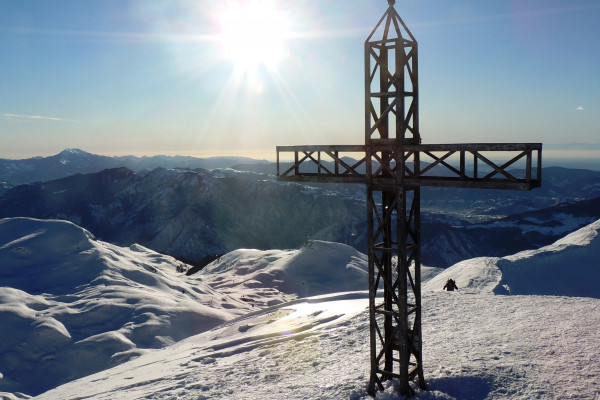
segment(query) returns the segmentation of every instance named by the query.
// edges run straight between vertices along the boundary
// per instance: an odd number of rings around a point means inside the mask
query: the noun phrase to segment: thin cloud
[[[178,33],[158,33],[136,32],[115,32],[93,31],[50,29],[14,28],[0,27],[0,31],[24,34],[62,36],[71,36],[95,39],[116,40],[130,42],[188,42],[211,41],[218,41],[218,35]]]
[[[30,115],[22,114],[6,113],[2,113],[0,116],[2,119],[9,120],[45,120],[61,122],[78,122],[78,121],[70,119],[63,118],[50,116]]]
[[[581,111],[585,110],[584,109],[584,107],[582,106],[578,106],[576,110]]]

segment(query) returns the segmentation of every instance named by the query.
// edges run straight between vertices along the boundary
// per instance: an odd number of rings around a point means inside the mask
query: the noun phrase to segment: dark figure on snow
[[[443,288],[443,290],[451,291],[458,290],[458,288],[454,280],[449,278]]]

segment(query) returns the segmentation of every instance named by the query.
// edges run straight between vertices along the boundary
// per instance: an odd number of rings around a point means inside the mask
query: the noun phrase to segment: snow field
[[[451,293],[428,293],[423,296],[423,350],[425,374],[433,394],[438,391],[457,399],[570,399],[595,399],[600,393],[600,364],[595,361],[600,355],[598,340],[600,336],[600,299],[548,296],[496,296]]]
[[[222,326],[116,367],[62,386],[37,397],[41,400],[60,398],[95,399],[282,399],[370,399],[366,392],[369,370],[367,293],[358,292],[303,299],[239,318]],[[424,368],[429,390],[416,393],[419,399],[595,399],[600,389],[597,382],[600,366],[596,361],[600,355],[597,340],[600,324],[598,316],[600,299],[544,296],[496,296],[438,292],[426,294],[423,299]],[[376,399],[399,399],[392,386],[387,391],[378,393]]]
[[[297,250],[238,250],[224,255],[195,276],[185,277],[177,261],[137,245],[122,248],[95,240],[90,233],[68,222],[17,218],[0,220],[0,392],[0,399],[26,398],[54,386],[36,399],[339,399],[366,400],[369,369],[366,257],[350,247],[334,243],[314,241]],[[420,399],[599,399],[600,355],[600,298],[598,221],[550,246],[501,258],[468,259],[445,270],[423,267],[423,351],[425,376],[431,390],[416,392]],[[460,291],[448,293],[440,291],[448,277],[456,280]],[[393,384],[376,399],[398,399]],[[555,271],[570,276],[556,285]]]

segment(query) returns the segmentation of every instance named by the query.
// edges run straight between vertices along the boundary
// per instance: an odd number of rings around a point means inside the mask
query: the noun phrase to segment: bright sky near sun
[[[201,0],[197,1],[125,0],[0,0],[0,158],[21,158],[55,154],[67,147],[105,155],[123,154],[242,155],[274,159],[276,145],[313,144],[364,144],[364,79],[363,43],[386,9],[387,0]],[[497,142],[600,143],[600,3],[596,0],[397,0],[395,7],[419,43],[420,124],[423,143]]]

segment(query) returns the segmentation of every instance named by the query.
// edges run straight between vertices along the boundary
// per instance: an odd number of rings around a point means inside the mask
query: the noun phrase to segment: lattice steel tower
[[[419,169],[418,153],[407,154],[404,150],[405,144],[420,144],[418,109],[418,73],[417,42],[393,7],[394,1],[388,1],[389,7],[365,42],[365,142],[367,160],[376,160],[366,164],[368,221],[369,287],[376,290],[383,282],[383,302],[377,304],[376,295],[370,295],[371,331],[371,371],[370,392],[375,391],[375,385],[381,388],[381,381],[394,377],[400,378],[401,386],[416,377],[420,388],[425,388],[422,364],[420,269],[420,187],[403,184],[407,162],[412,162],[415,168]],[[413,262],[415,267],[413,277],[409,268]],[[397,270],[392,264],[397,258]],[[409,388],[401,387],[404,394]],[[382,199],[378,205],[377,198]]]
[[[412,391],[410,381],[420,388],[426,388],[422,361],[421,296],[420,186],[429,186],[528,190],[541,185],[541,143],[527,143],[421,144],[418,107],[418,50],[417,42],[394,8],[394,0],[388,0],[388,8],[367,39],[364,48],[365,74],[365,145],[299,146],[277,146],[277,179],[281,181],[363,183],[367,188],[370,336],[370,393],[383,389],[383,382],[390,379],[399,379],[400,394],[407,395]],[[293,153],[293,161],[290,167],[281,172],[280,153]],[[341,155],[347,155],[356,159],[351,166]]]

